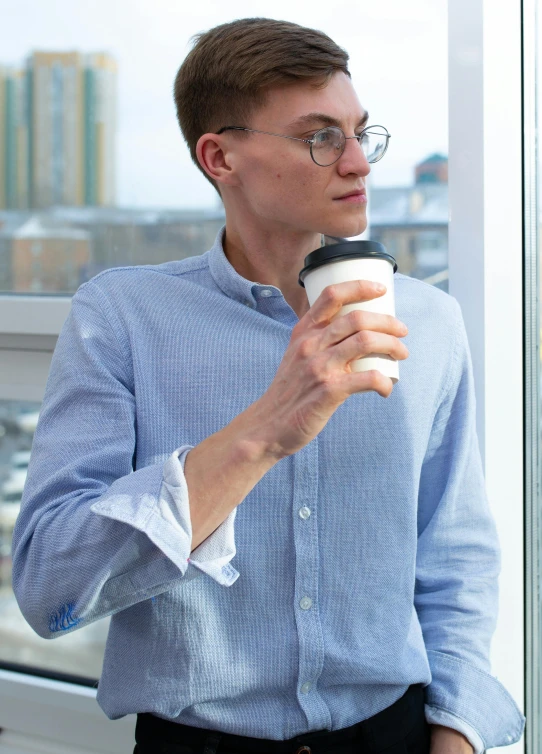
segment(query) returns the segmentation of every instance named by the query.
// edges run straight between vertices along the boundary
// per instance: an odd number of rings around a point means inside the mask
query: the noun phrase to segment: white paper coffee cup
[[[354,280],[366,280],[382,283],[386,286],[386,293],[369,301],[344,305],[334,319],[357,309],[365,311],[395,315],[394,276],[397,266],[395,260],[386,250],[383,244],[373,241],[346,241],[336,244],[322,247],[309,254],[304,261],[304,266],[299,275],[299,284],[305,287],[310,306],[312,306],[327,285]],[[398,361],[385,354],[369,354],[349,364],[354,372],[377,370],[390,378],[395,385],[399,379]]]

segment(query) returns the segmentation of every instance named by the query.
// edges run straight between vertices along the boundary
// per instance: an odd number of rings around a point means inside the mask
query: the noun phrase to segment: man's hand
[[[296,452],[309,443],[323,428],[337,408],[352,394],[372,390],[387,398],[393,390],[393,381],[378,370],[353,372],[351,362],[372,353],[389,355],[396,360],[406,359],[410,353],[400,339],[408,333],[407,327],[394,316],[375,312],[354,310],[345,315],[338,316],[342,306],[358,302],[367,302],[382,295],[370,280],[354,280],[327,286],[309,309],[292,330],[290,341],[272,383],[262,397],[248,408],[246,413],[251,415],[254,428],[253,445],[262,446],[279,460]]]
[[[473,754],[474,749],[465,736],[458,731],[441,725],[431,724],[431,737],[430,754]]]

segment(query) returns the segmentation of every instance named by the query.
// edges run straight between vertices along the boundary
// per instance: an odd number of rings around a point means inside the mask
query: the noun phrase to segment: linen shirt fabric
[[[110,720],[141,711],[188,725],[251,737],[285,740],[310,731],[342,729],[372,716],[400,698],[412,683],[425,685],[427,720],[460,730],[478,753],[520,740],[526,721],[510,694],[490,671],[489,648],[497,617],[500,553],[495,524],[486,495],[475,424],[475,401],[471,358],[460,306],[451,295],[401,273],[394,274],[397,317],[407,324],[409,358],[399,363],[400,379],[386,400],[373,391],[349,396],[309,445],[276,463],[210,537],[190,553],[192,533],[184,461],[189,450],[223,427],[265,393],[276,373],[298,318],[277,287],[246,280],[235,271],[223,251],[223,227],[213,247],[203,255],[165,264],[107,269],[79,288],[56,346],[34,442],[23,499],[13,538],[13,588],[24,617],[40,636],[54,639],[106,616],[112,616],[96,700]]]

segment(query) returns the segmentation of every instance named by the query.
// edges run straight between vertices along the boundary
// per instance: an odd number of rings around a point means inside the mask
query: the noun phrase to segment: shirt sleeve
[[[134,470],[133,463],[136,445],[136,411],[130,352],[105,314],[108,310],[107,298],[92,281],[79,288],[55,350],[36,432],[20,511],[13,534],[13,590],[24,617],[40,637],[53,638],[143,601],[203,574],[228,587],[239,575],[230,563],[235,554],[233,531],[236,508],[206,540],[190,553],[192,535],[187,484],[184,475],[184,461],[192,445],[182,445],[165,460]]]
[[[425,716],[428,723],[433,724],[438,724],[456,730],[464,735],[469,741],[473,748],[473,754],[483,754],[485,747],[483,742],[478,733],[469,725],[463,720],[450,713],[425,704]]]
[[[432,679],[426,690],[426,719],[463,732],[476,750],[508,745],[520,740],[526,720],[511,695],[490,671],[489,650],[498,615],[498,577],[500,570],[500,551],[496,527],[487,498],[475,421],[475,399],[471,357],[465,328],[459,304],[452,298],[455,315],[456,339],[448,381],[434,419],[421,474],[418,502],[418,544],[416,568],[415,605],[423,633]]]

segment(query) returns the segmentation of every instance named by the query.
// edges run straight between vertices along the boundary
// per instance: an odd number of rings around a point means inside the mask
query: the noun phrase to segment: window
[[[268,13],[268,8],[237,0],[234,6],[193,16],[178,6],[167,7],[168,23],[161,25],[149,2],[129,12],[130,24],[114,16],[105,2],[96,4],[93,11],[75,9],[64,0],[55,0],[54,6],[70,23],[70,39],[63,39],[52,21],[51,6],[31,2],[34,25],[27,25],[23,9],[14,12],[0,62],[0,89],[6,109],[0,166],[6,166],[0,196],[0,292],[23,294],[72,294],[79,285],[105,268],[122,265],[157,263],[202,253],[210,247],[224,219],[224,209],[215,191],[194,166],[177,126],[171,92],[173,78],[194,33],[237,17]],[[400,272],[424,278],[446,267],[446,244],[440,257],[426,265],[415,243],[412,253],[410,239],[436,227],[446,239],[447,219],[447,161],[446,0],[417,0],[407,8],[396,0],[384,9],[377,5],[331,14],[312,6],[310,17],[283,1],[273,7],[274,16],[323,29],[350,53],[350,70],[362,104],[371,111],[371,122],[385,124],[393,137],[384,161],[373,166],[369,182],[370,236],[394,247]],[[161,28],[152,57],[133,54],[134,46],[149,47],[148,28]],[[354,23],[344,24],[345,12]],[[415,109],[417,118],[404,117]]]
[[[498,119],[491,97],[482,97],[478,77],[482,72],[488,91],[495,80],[500,99],[511,102],[511,118],[521,113],[520,92],[518,53],[521,34],[518,8],[507,0],[495,11],[485,3],[485,49],[481,42],[482,0],[459,0],[447,9],[445,2],[390,3],[365,7],[339,4],[331,13],[312,6],[310,15],[282,2],[270,7],[236,1],[234,5],[186,15],[180,6],[138,5],[96,3],[87,9],[62,1],[41,5],[31,0],[11,12],[0,62],[24,72],[20,75],[0,73],[2,92],[14,92],[45,75],[36,60],[30,71],[24,59],[35,49],[54,53],[76,49],[80,57],[51,66],[50,85],[59,109],[41,127],[40,136],[57,127],[62,106],[68,109],[65,123],[77,118],[64,99],[79,85],[68,71],[82,70],[87,101],[82,128],[65,147],[69,154],[85,155],[85,172],[70,176],[61,160],[57,129],[53,156],[45,154],[37,139],[32,140],[36,203],[32,211],[19,204],[29,191],[10,168],[11,184],[0,184],[0,333],[0,416],[38,411],[52,350],[75,288],[101,270],[117,265],[155,263],[200,253],[209,248],[225,216],[214,191],[191,163],[177,127],[169,90],[191,34],[239,16],[269,14],[322,28],[351,53],[351,70],[361,101],[371,111],[371,121],[384,123],[393,137],[384,161],[374,166],[369,181],[369,237],[383,242],[398,261],[399,271],[450,291],[461,302],[473,354],[479,407],[479,429],[491,498],[499,521],[504,556],[499,627],[494,646],[494,670],[520,703],[523,689],[523,599],[521,507],[523,383],[516,378],[523,354],[517,350],[522,314],[515,255],[518,242],[506,234],[506,248],[483,239],[495,217],[504,212],[494,189],[502,166],[495,166],[497,150],[484,152],[483,139]],[[6,556],[10,525],[6,506],[17,505],[16,475],[24,473],[25,442],[14,444],[0,437],[0,483],[2,491],[0,631],[12,631],[0,663],[25,666],[29,672],[98,678],[106,621],[86,638],[83,629],[56,642],[41,643],[9,608],[9,560]],[[506,132],[511,155],[510,203],[506,207],[508,226],[516,228],[518,181],[514,166],[521,164],[515,120]],[[492,49],[505,33],[509,42],[505,72]],[[63,185],[55,188],[55,203],[47,205],[49,188],[38,180],[46,171]],[[94,135],[98,123],[115,125],[101,148]],[[514,355],[503,370],[502,345],[492,342],[497,331]],[[64,41],[53,18],[65,17],[71,33]],[[62,712],[47,737],[62,735]],[[127,746],[108,747],[95,739],[96,751],[128,750]],[[450,107],[450,176],[448,180],[448,100]],[[447,46],[450,39],[450,89],[448,93]],[[153,48],[152,60],[133,51]],[[34,20],[31,27],[22,16],[30,7]],[[24,107],[14,109],[24,129]],[[499,315],[505,300],[509,325]],[[495,273],[506,269],[506,288]],[[485,169],[477,160],[476,149],[485,157]],[[108,722],[99,714],[100,731]]]
[[[56,0],[70,26],[70,39],[60,36],[50,6],[31,3],[35,27],[40,29],[38,40],[22,15],[13,14],[9,43],[3,46],[0,91],[5,92],[5,142],[14,145],[17,161],[6,163],[6,191],[0,194],[0,290],[6,294],[0,305],[6,359],[12,366],[6,398],[27,398],[28,392],[11,385],[21,371],[28,375],[32,395],[40,398],[55,337],[69,308],[69,296],[84,282],[108,267],[162,262],[199,254],[211,246],[225,216],[216,192],[193,165],[177,125],[171,94],[172,81],[194,33],[237,17],[268,14],[268,8],[237,1],[234,6],[194,17],[179,6],[167,10],[168,22],[162,25],[150,3],[129,11],[130,23],[112,14],[109,4],[101,3],[88,10]],[[371,122],[384,124],[393,136],[386,158],[373,166],[369,181],[369,229],[365,235],[382,241],[397,259],[399,271],[446,287],[447,247],[447,143],[446,2],[418,0],[407,9],[396,0],[390,6],[348,9],[354,24],[344,24],[344,13],[330,15],[314,6],[310,18],[284,2],[273,8],[273,16],[323,29],[350,53],[350,70],[362,105],[371,111]],[[7,658],[54,671],[98,678],[101,659],[83,650],[91,641],[102,642],[106,634],[100,627],[92,640],[79,631],[67,637],[85,653],[86,663],[71,664],[67,655],[45,654],[28,631],[16,658],[7,642]],[[6,452],[2,506],[14,514],[25,469],[14,469],[16,448]],[[136,44],[154,48],[152,57],[132,54]],[[4,401],[4,411],[19,411],[18,402]],[[159,28],[159,41],[149,42],[149,28]],[[418,119],[404,117],[411,107],[418,111]],[[4,551],[9,538],[9,525],[3,530]],[[444,279],[434,281],[431,276],[444,271]],[[180,45],[178,29],[184,29]]]

